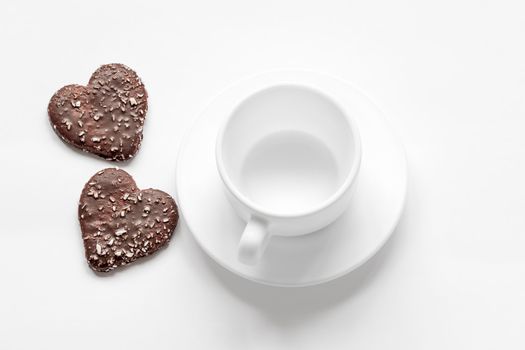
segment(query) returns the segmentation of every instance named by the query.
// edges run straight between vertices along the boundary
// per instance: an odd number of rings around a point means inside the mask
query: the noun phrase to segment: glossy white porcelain
[[[258,262],[271,236],[295,236],[313,232],[327,226],[341,215],[348,205],[361,160],[361,146],[358,129],[351,116],[326,94],[317,88],[314,82],[310,84],[279,84],[266,87],[246,97],[227,117],[217,137],[216,153],[217,167],[226,188],[228,197],[236,211],[248,223],[239,243],[239,260],[252,265]]]
[[[281,71],[270,72],[247,78],[232,85],[215,97],[202,112],[200,116],[181,144],[177,165],[176,182],[178,203],[183,219],[199,246],[220,265],[238,275],[257,282],[271,285],[295,287],[317,284],[331,280],[354,270],[377,252],[391,235],[403,210],[406,196],[407,180],[406,160],[403,148],[379,109],[360,89],[333,77],[308,71]],[[238,260],[238,244],[246,223],[231,206],[216,166],[215,151],[217,135],[226,118],[247,97],[267,87],[291,83],[316,87],[325,91],[347,114],[352,115],[361,135],[362,159],[355,189],[348,207],[339,218],[329,225],[314,233],[291,237],[274,235],[258,265],[245,265]]]

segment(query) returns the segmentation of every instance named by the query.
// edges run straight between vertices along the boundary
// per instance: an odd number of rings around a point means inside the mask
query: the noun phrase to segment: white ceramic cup
[[[361,158],[361,145],[358,130],[352,118],[331,98],[312,87],[292,84],[282,84],[268,87],[250,95],[235,108],[219,132],[216,147],[216,158],[218,170],[226,188],[227,195],[235,210],[247,223],[239,243],[238,257],[241,262],[254,265],[259,261],[272,235],[295,236],[312,232],[327,226],[340,216],[348,206],[352,190],[355,186]]]

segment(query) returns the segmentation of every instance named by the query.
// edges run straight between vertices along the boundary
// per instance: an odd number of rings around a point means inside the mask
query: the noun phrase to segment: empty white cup
[[[236,211],[247,223],[239,244],[238,257],[241,262],[255,265],[260,259],[269,240],[272,235],[294,236],[309,233],[323,228],[339,217],[348,206],[351,193],[354,188],[361,158],[361,146],[358,130],[352,118],[334,101],[323,93],[309,86],[287,84],[268,87],[249,96],[236,107],[219,132],[216,147],[216,157],[218,170],[226,188],[228,197]]]

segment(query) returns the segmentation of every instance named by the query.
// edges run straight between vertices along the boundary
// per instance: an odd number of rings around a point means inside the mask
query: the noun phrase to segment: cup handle
[[[246,226],[239,242],[238,255],[239,262],[249,265],[254,265],[258,263],[268,243],[270,235],[268,231],[267,225],[263,220],[253,217],[251,217]]]

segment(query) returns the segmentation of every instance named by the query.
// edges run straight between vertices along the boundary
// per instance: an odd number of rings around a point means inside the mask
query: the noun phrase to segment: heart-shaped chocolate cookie
[[[125,171],[113,168],[101,170],[91,178],[85,186],[80,197],[78,213],[84,244],[86,257],[89,265],[94,271],[107,272],[117,267],[131,263],[143,257],[153,254],[168,243],[178,222],[178,211],[176,203],[169,195],[162,191],[153,189],[139,190],[131,176]]]
[[[75,85],[67,85],[56,92],[52,97],[48,106],[48,112],[52,126],[62,140],[84,151],[92,153],[108,160],[121,161],[132,158],[138,150],[142,139],[144,122],[147,110],[147,93],[140,79],[134,71],[122,64],[108,64],[100,67],[92,75],[87,86]]]

